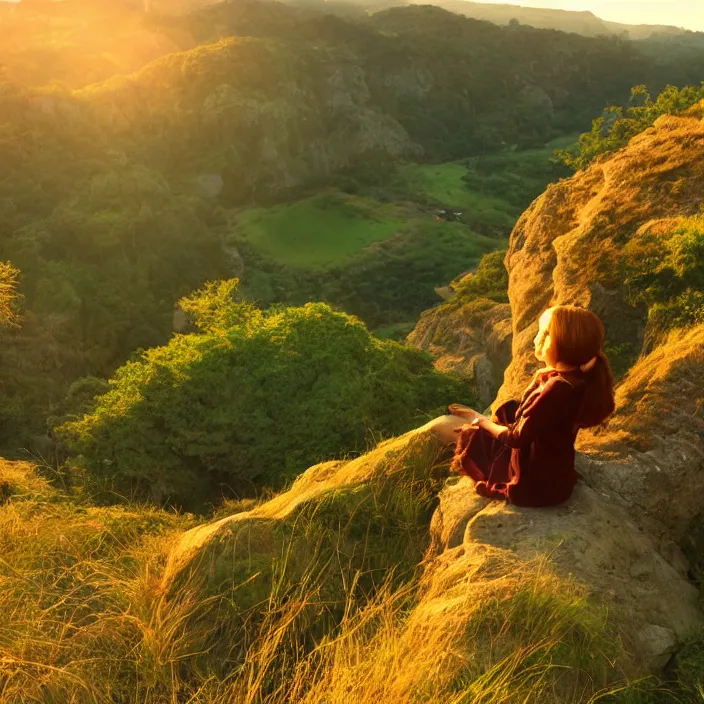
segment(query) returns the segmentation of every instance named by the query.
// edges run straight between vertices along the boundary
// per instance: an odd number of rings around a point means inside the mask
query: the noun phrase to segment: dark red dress
[[[460,431],[453,461],[453,468],[461,474],[471,477],[479,494],[490,498],[503,499],[519,506],[539,507],[560,504],[571,496],[577,477],[574,467],[574,445],[579,428],[576,423],[586,388],[584,374],[580,371],[559,372],[552,369],[537,373],[520,402],[510,401],[499,407],[494,415],[495,422],[508,427],[496,439],[482,427],[466,425]]]

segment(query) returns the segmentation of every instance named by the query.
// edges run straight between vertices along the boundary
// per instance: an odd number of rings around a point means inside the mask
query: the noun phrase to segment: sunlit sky
[[[475,0],[475,1],[498,4],[513,4],[528,7],[548,8],[579,11],[589,10],[603,19],[630,24],[657,24],[672,25],[700,31],[704,31],[704,0],[521,0],[514,2],[503,0]],[[20,0],[4,0],[11,2]]]
[[[582,11],[587,10],[591,11],[602,19],[630,24],[658,24],[679,26],[694,30],[704,31],[704,0],[522,0],[515,2],[504,0],[478,0],[483,2],[521,5],[527,7],[535,7]]]

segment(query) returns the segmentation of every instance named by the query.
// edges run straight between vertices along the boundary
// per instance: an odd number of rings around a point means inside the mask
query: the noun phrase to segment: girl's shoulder
[[[539,371],[537,375],[539,383],[542,387],[551,386],[560,382],[565,383],[576,389],[580,389],[585,386],[586,382],[584,373],[578,368],[574,370],[564,371],[559,371],[553,368],[549,368],[544,370]]]

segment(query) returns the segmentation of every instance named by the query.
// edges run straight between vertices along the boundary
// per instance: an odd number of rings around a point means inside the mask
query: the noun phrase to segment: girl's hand
[[[482,414],[468,407],[458,404],[451,404],[448,408],[451,414],[465,419],[470,423],[475,420],[483,418]]]

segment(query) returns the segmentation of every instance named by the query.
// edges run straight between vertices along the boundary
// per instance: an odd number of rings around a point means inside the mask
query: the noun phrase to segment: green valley
[[[436,164],[406,162],[389,172],[384,184],[362,184],[342,179],[339,187],[290,203],[234,211],[223,233],[227,244],[236,248],[243,260],[242,291],[261,303],[289,302],[298,304],[310,300],[326,300],[361,317],[371,328],[407,330],[420,313],[441,300],[436,291],[463,273],[473,270],[486,252],[505,247],[509,233],[523,209],[552,182],[568,174],[568,169],[554,160],[554,149],[577,141],[569,136],[538,149],[519,151],[515,149],[456,161]]]
[[[333,191],[321,194],[299,202],[245,211],[234,220],[235,231],[258,251],[280,263],[297,269],[322,270],[343,264],[373,243],[386,240],[401,229],[406,223],[408,214],[398,207]]]

